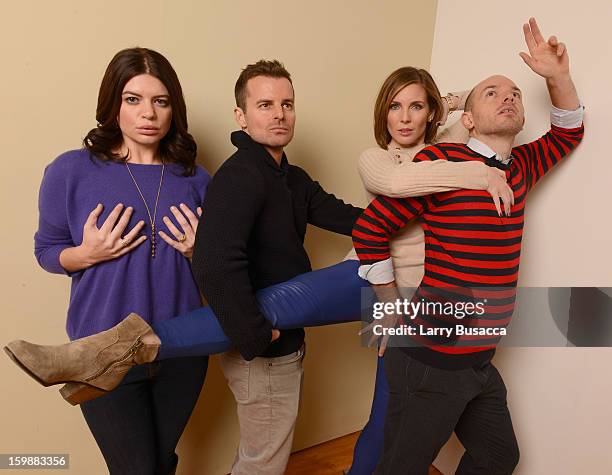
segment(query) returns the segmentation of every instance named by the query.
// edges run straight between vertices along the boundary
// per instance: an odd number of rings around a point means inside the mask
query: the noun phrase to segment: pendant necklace
[[[162,163],[162,166],[160,179],[156,198],[154,206],[154,210],[152,215],[143,194],[135,178],[130,169],[126,160],[124,163],[132,179],[145,206],[149,219],[151,227],[151,257],[154,258],[156,249],[156,230],[155,226],[156,222],[156,216],[159,198],[164,175],[165,164]]]

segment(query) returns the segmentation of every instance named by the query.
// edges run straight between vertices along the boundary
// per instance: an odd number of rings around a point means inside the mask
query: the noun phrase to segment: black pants
[[[488,363],[481,368],[452,371],[439,369],[424,364],[410,357],[399,348],[388,348],[385,354],[384,362],[390,390],[385,427],[383,455],[375,471],[375,475],[426,475],[430,464],[454,431],[466,450],[455,474],[468,475],[510,475],[518,463],[519,452],[506,400],[506,389],[500,374],[492,364]]]
[[[208,356],[164,360],[133,367],[118,387],[107,395],[80,405],[88,425],[103,455],[111,475],[166,475],[174,473],[178,460],[175,449],[199,396],[207,372]]]

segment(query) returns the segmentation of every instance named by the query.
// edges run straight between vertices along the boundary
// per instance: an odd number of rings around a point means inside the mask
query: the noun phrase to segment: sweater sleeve
[[[386,196],[393,198],[414,197],[460,189],[486,189],[487,185],[486,174],[486,165],[479,162],[452,162],[440,160],[436,161],[416,163],[411,161],[405,161],[400,164],[395,164],[388,156],[388,152],[381,149],[370,149],[363,152],[359,159],[359,173],[366,189],[374,194]]]
[[[40,266],[48,272],[68,275],[67,271],[61,266],[59,256],[64,249],[75,246],[69,227],[67,212],[66,191],[66,178],[65,161],[60,157],[46,167],[40,189],[38,198],[39,216],[38,228],[34,237],[34,254]]]
[[[245,359],[250,360],[266,351],[271,341],[271,324],[261,313],[249,278],[247,246],[253,225],[264,202],[265,188],[262,177],[257,175],[256,171],[240,166],[230,166],[219,170],[208,187],[202,215],[197,229],[192,262],[193,274],[200,289],[217,317],[224,332]]]
[[[332,194],[326,192],[319,183],[311,179],[306,172],[302,170],[308,183],[308,222],[313,225],[329,231],[345,235],[350,236],[355,222],[364,210],[346,203]]]
[[[459,119],[448,126],[439,132],[435,140],[435,143],[440,143],[444,142],[449,143],[461,143],[463,144],[467,142],[469,138],[469,133],[463,125]]]
[[[390,238],[412,220],[422,214],[428,206],[425,198],[411,198],[397,199],[379,196],[372,201],[359,218],[354,226],[352,235],[354,248],[361,264],[360,273],[362,277],[367,274],[364,267],[386,266],[386,262],[390,257]],[[379,283],[372,280],[368,279],[373,283]]]
[[[551,125],[551,130],[543,136],[532,142],[516,147],[512,149],[512,154],[515,158],[517,165],[522,171],[526,179],[526,185],[528,190],[532,189],[538,181],[564,157],[574,149],[582,140],[584,133],[584,125],[576,128],[567,128]]]

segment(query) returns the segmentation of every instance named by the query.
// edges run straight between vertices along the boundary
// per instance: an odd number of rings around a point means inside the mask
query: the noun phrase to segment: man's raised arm
[[[574,111],[581,107],[577,92],[570,74],[569,58],[565,44],[559,41],[555,36],[551,36],[548,41],[545,40],[534,18],[530,18],[529,23],[523,24],[523,30],[529,54],[523,52],[519,53],[521,57],[534,72],[546,79],[546,83],[548,88],[552,104],[557,108],[567,111]]]

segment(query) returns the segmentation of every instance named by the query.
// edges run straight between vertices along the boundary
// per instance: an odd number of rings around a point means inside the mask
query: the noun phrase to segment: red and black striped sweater
[[[508,326],[514,307],[514,294],[517,283],[527,194],[542,176],[580,143],[583,136],[583,127],[568,129],[552,125],[550,131],[536,141],[513,148],[511,154],[513,160],[507,165],[479,154],[463,144],[442,143],[427,147],[416,155],[414,162],[430,160],[471,161],[477,160],[504,170],[515,197],[510,217],[499,216],[490,195],[485,190],[459,190],[415,198],[396,199],[380,196],[373,200],[355,224],[352,235],[355,249],[362,265],[370,265],[390,258],[389,240],[391,236],[413,219],[419,217],[425,236],[424,276],[412,300],[440,300],[440,294],[455,294],[454,300],[467,289],[473,289],[472,298],[486,299],[486,313],[470,320],[470,327],[494,328]],[[447,368],[462,368],[482,364],[492,357],[499,337],[492,338],[490,334],[457,336],[448,339],[420,334],[428,331],[420,330],[410,338],[412,347],[403,349],[427,364]],[[404,318],[403,323],[425,328],[448,325],[449,316],[419,313],[411,319]],[[435,289],[444,289],[437,297],[431,296]],[[460,319],[449,317],[457,323],[462,323]]]

